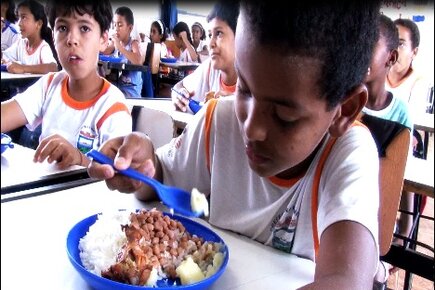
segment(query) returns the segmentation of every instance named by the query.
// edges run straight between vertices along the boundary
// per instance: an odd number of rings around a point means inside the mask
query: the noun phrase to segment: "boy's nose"
[[[264,141],[267,137],[267,129],[265,125],[266,123],[263,117],[265,113],[263,108],[258,104],[254,104],[254,102],[251,102],[247,111],[246,118],[243,125],[246,137],[250,141]]]
[[[67,39],[67,43],[69,46],[76,45],[78,44],[78,40],[75,33],[71,32],[70,32]]]

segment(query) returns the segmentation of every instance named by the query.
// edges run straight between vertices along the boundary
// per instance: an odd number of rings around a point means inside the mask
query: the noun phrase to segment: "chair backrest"
[[[159,71],[160,62],[161,50],[161,44],[159,43],[151,43],[152,47],[150,50],[149,60],[145,59],[145,63],[147,61],[149,62],[145,64],[150,67],[151,73],[152,74],[157,74]]]
[[[140,111],[138,115],[136,126],[136,131],[142,132],[146,134],[150,137],[153,142],[155,148],[157,148],[168,143],[175,135],[175,127],[174,122],[172,118],[168,113],[161,111],[145,107],[140,107]]]
[[[411,134],[409,129],[398,123],[367,115],[364,115],[361,120],[370,130],[377,144],[380,157],[380,173],[379,177],[380,187],[379,227],[379,241],[380,255],[383,256],[389,251],[391,244],[396,221],[397,214],[399,207],[403,184],[406,163],[410,147],[410,138]]]

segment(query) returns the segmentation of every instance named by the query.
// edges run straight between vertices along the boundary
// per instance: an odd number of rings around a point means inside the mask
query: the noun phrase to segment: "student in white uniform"
[[[206,34],[205,30],[202,25],[198,22],[196,22],[192,24],[191,29],[192,35],[193,45],[198,55],[199,61],[203,62],[209,57],[209,53],[208,46],[206,39]]]
[[[180,21],[173,27],[172,34],[174,38],[176,46],[180,49],[180,55],[178,60],[184,62],[198,62],[198,56],[194,48],[190,30],[188,26],[185,22]]]
[[[217,98],[221,96],[227,96],[235,93],[237,77],[234,65],[235,35],[237,23],[237,19],[239,11],[234,8],[234,4],[230,2],[226,3],[221,1],[216,3],[207,17],[210,37],[210,53],[211,57],[204,62],[192,73],[174,85],[175,91],[172,91],[171,97],[176,109],[191,113],[188,105],[190,99],[200,102],[205,102],[209,98]]]
[[[73,165],[87,166],[89,161],[85,155],[89,150],[99,148],[106,140],[119,136],[124,136],[132,131],[132,120],[122,92],[118,88],[99,76],[96,69],[100,50],[106,47],[108,39],[108,31],[112,18],[112,9],[109,0],[73,2],[69,2],[53,0],[48,6],[51,26],[55,30],[56,47],[63,70],[56,73],[50,73],[44,76],[24,92],[1,104],[1,133],[26,125],[32,130],[41,124],[42,128],[39,145],[34,156],[34,162],[42,162],[47,159],[49,163],[56,162],[61,169]],[[99,13],[94,13],[93,8],[98,9]],[[85,13],[81,16],[77,11],[81,11]]]
[[[314,281],[299,289],[371,289],[379,260],[378,240],[379,162],[375,143],[368,129],[355,121],[367,99],[367,90],[363,84],[376,38],[376,25],[380,6],[370,1],[349,3],[305,1],[242,1],[236,34],[235,64],[238,77],[236,96],[209,101],[187,126],[183,134],[155,152],[151,142],[144,134],[134,133],[124,138],[117,138],[106,143],[99,150],[113,158],[117,169],[124,169],[130,166],[169,185],[174,185],[189,191],[196,187],[210,198],[210,223],[215,226],[236,232],[281,250],[316,262]],[[147,200],[157,197],[145,184],[117,175],[112,167],[92,162],[88,170],[92,177],[105,179],[110,188],[135,193],[138,199]]]
[[[18,19],[15,13],[15,4],[13,0],[2,0],[1,3],[1,50],[2,52],[9,47],[14,43],[20,38],[19,29],[15,24]]]
[[[15,43],[3,52],[1,61],[7,65],[7,71],[13,73],[29,73],[42,74],[57,71],[58,67],[57,57],[51,29],[47,26],[47,17],[45,13],[44,6],[35,0],[27,0],[17,4],[17,12],[19,19],[18,23],[21,33],[22,38]]]

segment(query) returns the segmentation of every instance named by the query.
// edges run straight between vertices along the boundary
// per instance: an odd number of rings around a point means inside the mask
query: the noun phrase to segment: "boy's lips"
[[[258,154],[250,145],[247,145],[246,148],[246,153],[250,161],[256,164],[260,164],[264,163],[268,160],[270,159],[266,157],[266,156]]]

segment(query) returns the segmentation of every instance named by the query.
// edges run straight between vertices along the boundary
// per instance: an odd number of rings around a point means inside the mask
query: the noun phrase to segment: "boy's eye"
[[[87,26],[82,26],[81,29],[82,32],[86,32],[90,31],[90,28]]]
[[[66,31],[66,27],[67,26],[62,25],[58,26],[56,30],[60,32],[65,32]]]

